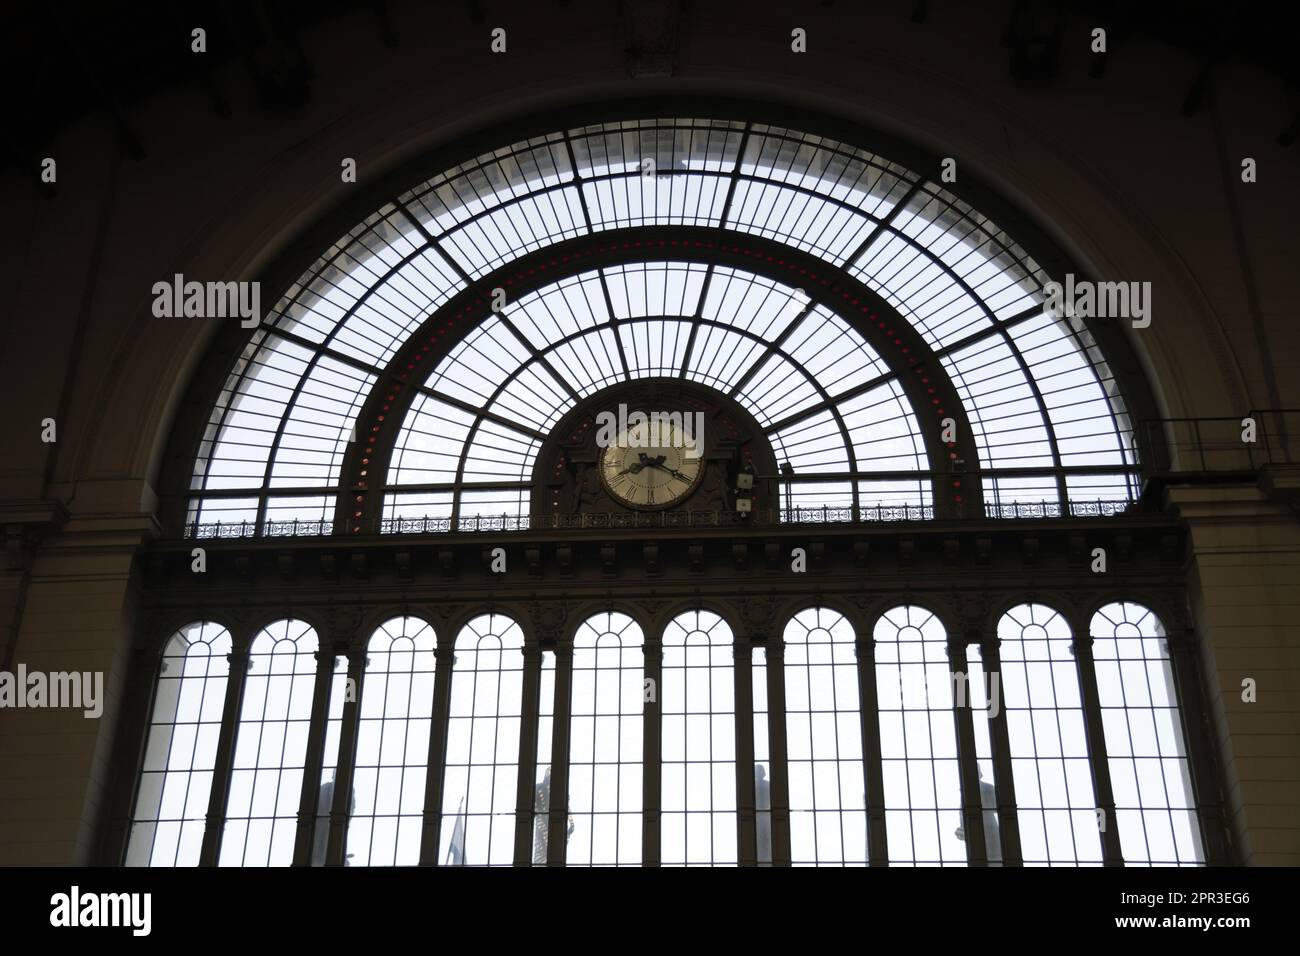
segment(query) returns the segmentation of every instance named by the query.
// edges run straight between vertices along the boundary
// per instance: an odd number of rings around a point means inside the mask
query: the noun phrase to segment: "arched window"
[[[1090,629],[1107,754],[1122,851],[1126,864],[1196,865],[1204,862],[1204,852],[1197,820],[1188,761],[1168,643],[1163,624],[1151,610],[1138,604],[1123,602],[1105,605],[1092,617]]]
[[[220,866],[286,866],[292,863],[313,699],[318,641],[315,629],[301,620],[285,619],[267,626],[253,639],[250,649],[226,811],[226,824],[221,845]]]
[[[680,615],[667,624],[663,638],[661,711],[662,715],[662,806],[661,864],[673,866],[736,865],[738,861],[735,744],[734,642],[731,628],[718,614],[698,609]]]
[[[367,646],[365,674],[360,693],[360,711],[353,782],[353,805],[349,817],[347,848],[350,865],[413,865],[419,863],[436,663],[433,627],[418,617],[403,616],[384,622],[372,635]]]
[[[1002,679],[1023,856],[1026,865],[1073,865],[1098,863],[1102,860],[1099,824],[1087,746],[1079,678],[1068,623],[1054,609],[1040,604],[1023,604],[1009,610],[998,622],[1002,668]]]
[[[867,859],[866,792],[860,719],[855,637],[852,626],[839,612],[819,607],[798,612],[788,623],[784,631],[786,712],[792,862],[796,865],[865,864]]]
[[[447,741],[439,861],[442,865],[511,865],[513,857],[523,666],[523,634],[517,622],[501,614],[484,614],[469,621],[457,636],[451,682],[450,718]]]
[[[888,850],[891,864],[932,865],[963,865],[968,859],[962,836],[962,801],[954,714],[953,673],[948,660],[946,631],[934,613],[911,604],[892,608],[878,619],[874,628],[875,652]]]
[[[351,494],[340,531],[361,532],[364,519],[429,517],[440,531],[457,527],[450,519],[526,514],[532,468],[550,427],[579,401],[616,382],[674,376],[735,395],[759,421],[776,456],[791,466],[781,479],[787,505],[877,509],[905,503],[928,517],[952,450],[924,438],[951,414],[969,423],[956,440],[974,475],[956,498],[982,496],[991,517],[1014,516],[1029,504],[1055,511],[1132,500],[1138,474],[1132,422],[1112,369],[1087,327],[1048,310],[1050,275],[1003,227],[925,175],[871,151],[821,135],[737,118],[651,118],[591,123],[508,144],[433,173],[355,224],[282,294],[241,351],[209,412],[188,483],[175,491],[197,535],[333,533],[339,489]],[[521,285],[511,278],[522,258],[565,244],[559,263]],[[466,303],[465,290],[490,279],[513,291],[501,307]],[[835,277],[824,281],[784,265],[794,259]],[[348,457],[355,427],[365,454]],[[359,417],[373,395],[374,419]]]
[[[642,858],[642,786],[644,637],[638,624],[626,614],[606,611],[583,622],[574,637],[569,755],[569,840],[565,861],[570,865],[640,865]]]
[[[192,866],[198,864],[206,822],[227,685],[232,638],[223,626],[210,622],[198,622],[180,627],[167,642],[162,654],[126,859],[128,866]]]

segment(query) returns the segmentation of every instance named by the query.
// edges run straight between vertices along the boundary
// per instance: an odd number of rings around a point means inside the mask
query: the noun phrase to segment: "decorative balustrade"
[[[383,535],[648,529],[772,527],[786,525],[834,525],[843,526],[932,521],[937,517],[932,505],[882,505],[855,508],[821,506],[747,512],[708,510],[554,515],[482,514],[453,518],[446,516],[399,517],[382,519],[375,531]],[[329,536],[335,532],[333,521],[294,519],[264,521],[259,529],[256,521],[192,523],[185,527],[185,539],[296,538]],[[1130,511],[1134,503],[1126,500],[1073,501],[1064,506],[1055,502],[985,503],[983,518],[1008,519],[1109,517]]]

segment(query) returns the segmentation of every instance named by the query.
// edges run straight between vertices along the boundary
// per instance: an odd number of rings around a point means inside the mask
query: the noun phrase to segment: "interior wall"
[[[153,318],[151,285],[176,273],[202,280],[257,279],[356,187],[339,181],[341,159],[355,157],[362,185],[427,150],[489,125],[592,99],[692,94],[730,96],[809,107],[879,128],[958,161],[958,171],[996,187],[1099,278],[1153,283],[1153,322],[1131,335],[1166,413],[1178,416],[1238,415],[1250,408],[1300,406],[1300,337],[1293,253],[1300,189],[1294,153],[1275,144],[1290,107],[1280,79],[1232,61],[1217,68],[1206,106],[1189,118],[1178,110],[1202,64],[1158,41],[1135,38],[1114,53],[1105,78],[1089,77],[1089,21],[1070,20],[1060,77],[1045,89],[1019,89],[1008,74],[1000,4],[941,6],[921,25],[893,6],[810,6],[795,13],[737,1],[696,4],[679,26],[672,77],[629,79],[620,6],[591,0],[564,6],[535,4],[480,24],[431,4],[390,4],[399,47],[386,49],[372,14],[363,9],[326,21],[302,37],[316,74],[310,104],[287,114],[261,108],[246,73],[233,62],[215,75],[233,110],[221,119],[198,86],[170,86],[129,110],[147,155],[139,161],[124,156],[110,117],[94,111],[63,130],[51,151],[58,161],[57,198],[45,199],[14,169],[0,179],[7,228],[0,232],[0,383],[7,412],[0,420],[0,512],[9,531],[9,568],[0,579],[0,608],[9,623],[3,666],[108,671],[108,686],[120,686],[132,639],[131,555],[156,532],[154,483],[176,407],[215,330],[214,321]],[[114,720],[81,721],[50,712],[0,715],[0,863],[86,862]],[[1300,862],[1295,809],[1300,803],[1300,717],[1294,705],[1270,718],[1282,736],[1277,788],[1241,803],[1242,834],[1252,831],[1251,808],[1293,821],[1247,841],[1260,862]],[[1300,607],[1279,588],[1259,596],[1251,611],[1286,642],[1300,622]],[[1201,616],[1198,625],[1223,662],[1241,637],[1221,616]],[[1277,678],[1300,688],[1300,665],[1285,647]],[[1234,729],[1227,726],[1220,741],[1228,773],[1236,772]],[[490,54],[488,30],[499,24],[508,30],[508,53]],[[1207,594],[1226,571],[1202,561],[1198,574]],[[1258,160],[1259,182],[1239,181],[1244,156]],[[790,30],[807,29],[808,53],[791,53]],[[57,443],[40,442],[44,418],[57,419]]]

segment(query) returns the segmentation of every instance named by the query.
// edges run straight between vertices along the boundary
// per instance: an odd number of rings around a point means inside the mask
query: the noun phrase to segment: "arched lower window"
[[[446,754],[439,863],[443,865],[511,865],[513,857],[523,666],[523,632],[510,617],[492,613],[470,619],[457,636],[451,682],[450,713]]]
[[[638,865],[642,862],[643,636],[640,626],[626,614],[606,611],[583,622],[574,637],[569,755],[569,839],[565,861],[571,865]]]
[[[163,651],[126,859],[127,866],[197,866],[205,828],[228,677],[232,637],[223,626],[209,621],[184,625],[171,636]]]
[[[1090,766],[1079,682],[1069,625],[1054,609],[1040,604],[1023,604],[1009,610],[997,623],[1001,652],[1003,690],[1024,863],[1028,865],[1083,865],[1100,863],[1102,857],[1099,825]]]
[[[1090,629],[1107,754],[1123,858],[1127,864],[1168,865],[1198,865],[1205,860],[1196,814],[1189,767],[1169,649],[1163,625],[1151,609],[1125,601],[1104,606],[1092,617]]]
[[[662,687],[662,810],[661,863],[674,866],[737,865],[738,860],[735,749],[734,643],[731,628],[718,614],[698,609],[681,614],[669,623],[663,636]]]
[[[436,663],[434,629],[418,617],[396,617],[381,625],[369,639],[364,679],[360,692],[360,711],[347,846],[350,865],[416,865],[419,861]]]
[[[867,858],[866,791],[859,712],[859,696],[854,629],[841,614],[828,608],[812,608],[797,613],[785,626],[785,689],[792,862],[796,865],[865,864]]]
[[[286,866],[292,864],[314,689],[318,640],[315,629],[301,620],[285,619],[267,626],[255,637],[250,648],[226,812],[226,821],[219,861],[222,866]]]
[[[947,654],[947,632],[932,611],[908,604],[888,610],[875,622],[874,637],[888,851],[891,864],[914,865],[965,865],[967,852],[962,833],[962,803],[954,712],[953,677]]]

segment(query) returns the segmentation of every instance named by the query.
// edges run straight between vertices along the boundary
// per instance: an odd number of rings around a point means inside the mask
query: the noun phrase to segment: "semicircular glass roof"
[[[1010,236],[943,187],[876,154],[815,135],[754,123],[695,118],[610,123],[559,131],[503,147],[440,173],[381,207],[332,246],[286,291],[246,345],[212,410],[190,483],[189,522],[257,529],[292,518],[329,528],[359,412],[399,351],[452,297],[524,256],[558,243],[613,230],[696,227],[709,235],[757,236],[816,258],[875,293],[916,331],[951,382],[972,431],[986,513],[1000,516],[1027,502],[1065,510],[1076,502],[1132,500],[1137,488],[1131,424],[1111,373],[1090,333],[1047,312],[1043,287],[1050,278]],[[640,378],[679,377],[710,386],[740,402],[764,428],[779,461],[790,464],[789,500],[798,505],[931,504],[933,475],[947,466],[927,459],[919,420],[892,365],[870,346],[850,315],[762,272],[711,262],[629,256],[615,265],[577,269],[485,315],[416,386],[388,465],[384,516],[526,514],[533,463],[549,429],[580,400],[608,386]]]

